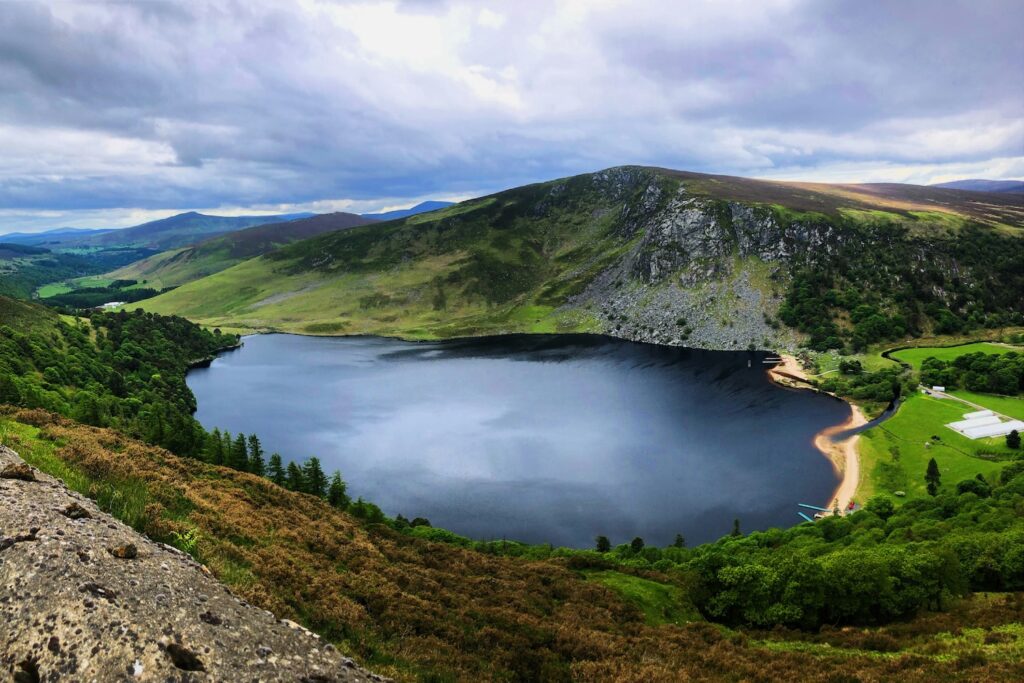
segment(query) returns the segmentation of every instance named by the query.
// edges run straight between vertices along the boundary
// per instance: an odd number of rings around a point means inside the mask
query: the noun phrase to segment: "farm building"
[[[1003,421],[1000,416],[996,415],[991,410],[982,410],[965,414],[963,420],[951,423],[946,426],[971,439],[1003,436],[1014,430],[1024,431],[1024,422],[1016,420]]]

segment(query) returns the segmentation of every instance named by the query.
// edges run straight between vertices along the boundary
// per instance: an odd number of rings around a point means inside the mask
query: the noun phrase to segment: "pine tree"
[[[611,545],[609,540],[605,535],[600,535],[595,538],[595,545],[596,551],[602,553],[608,553],[611,549]]]
[[[299,467],[295,462],[290,462],[287,467],[285,481],[285,486],[290,490],[298,492],[305,492],[305,484],[302,470]]]
[[[1013,430],[1005,436],[1005,440],[1007,447],[1011,449],[1020,449],[1021,445],[1021,438],[1020,434],[1017,430]]]
[[[217,465],[223,464],[224,459],[223,445],[221,431],[215,427],[207,440],[204,456],[207,462]]]
[[[327,488],[327,479],[322,469],[319,459],[315,457],[311,457],[303,464],[303,477],[305,484],[305,492],[322,498],[326,496]]]
[[[248,471],[259,476],[265,476],[265,471],[264,452],[260,442],[256,434],[251,434],[248,439]]]
[[[327,493],[327,501],[334,507],[340,509],[345,509],[348,505],[350,500],[347,494],[347,486],[341,477],[340,473],[335,471],[332,476],[330,484]]]
[[[230,432],[226,430],[222,432],[222,444],[221,448],[222,454],[222,464],[230,467],[230,456],[233,440]]]
[[[245,435],[240,432],[235,438],[233,442],[228,456],[228,460],[227,464],[234,469],[241,471],[246,471],[248,466],[248,453]]]
[[[924,479],[925,479],[929,495],[936,496],[941,482],[941,475],[937,463],[933,457],[929,461]]]
[[[681,534],[677,534],[673,543],[673,547],[678,548],[685,548],[686,544],[684,536]]]
[[[636,537],[631,541],[630,546],[634,553],[639,553],[645,548],[645,543],[643,539],[639,537]]]
[[[268,477],[276,484],[282,486],[286,485],[286,474],[280,454],[275,452],[270,456],[268,470]]]
[[[740,520],[738,518],[733,521],[733,528],[730,535],[733,537],[737,537],[741,536],[740,524]]]

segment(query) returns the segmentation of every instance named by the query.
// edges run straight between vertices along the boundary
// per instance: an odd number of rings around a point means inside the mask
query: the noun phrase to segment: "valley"
[[[466,1],[140,2],[21,0],[0,5],[0,682],[404,683],[982,683],[1024,680],[1024,1],[942,2],[477,2]]]
[[[60,311],[0,297],[0,439],[32,465],[67,482],[137,530],[189,553],[246,600],[304,624],[379,673],[410,681],[438,675],[454,679],[676,680],[680,671],[773,669],[782,679],[836,668],[875,680],[900,671],[921,680],[945,674],[952,663],[985,678],[1016,675],[1021,590],[1018,451],[996,439],[969,440],[944,426],[962,416],[965,407],[918,391],[928,372],[950,373],[953,394],[1012,416],[1021,404],[1015,367],[1021,340],[1020,224],[1014,202],[950,190],[774,183],[625,166],[522,188],[376,224],[334,214],[236,230],[148,256],[115,270],[52,284],[42,290]],[[827,507],[846,462],[823,458],[821,438],[849,414],[836,399],[771,385],[760,361],[770,352],[799,355],[810,386],[853,402],[874,418],[897,395],[903,399],[894,416],[858,434],[859,474],[844,479],[857,512],[798,525],[797,502]],[[143,298],[111,311],[92,307],[134,292]],[[989,341],[951,351],[933,338]],[[714,644],[714,652],[695,662],[697,643]],[[925,482],[934,457],[942,482]],[[951,637],[950,618],[970,630]]]

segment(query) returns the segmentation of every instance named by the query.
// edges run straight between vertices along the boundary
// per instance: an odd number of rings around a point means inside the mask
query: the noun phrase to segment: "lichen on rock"
[[[99,681],[129,680],[224,681],[378,681],[384,679],[363,670],[309,630],[294,627],[236,597],[189,556],[152,541],[99,510],[93,502],[68,489],[62,482],[30,468],[10,449],[0,446],[0,471],[5,473],[0,489],[0,679],[20,681],[68,680]]]

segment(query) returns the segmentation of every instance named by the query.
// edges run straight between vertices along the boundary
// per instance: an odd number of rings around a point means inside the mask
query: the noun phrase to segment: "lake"
[[[811,443],[816,432],[847,419],[849,407],[829,397],[777,387],[765,375],[762,352],[715,352],[639,344],[592,335],[520,335],[428,343],[376,338],[327,338],[275,334],[245,337],[244,346],[188,373],[188,383],[198,400],[197,418],[206,428],[258,433],[267,452],[279,451],[286,461],[319,456],[326,471],[340,470],[352,494],[378,504],[389,516],[427,517],[433,524],[476,539],[502,539],[590,548],[599,533],[620,544],[640,535],[650,544],[667,545],[681,532],[692,545],[728,534],[736,517],[745,531],[798,523],[797,502],[825,504],[839,480],[828,460]]]

